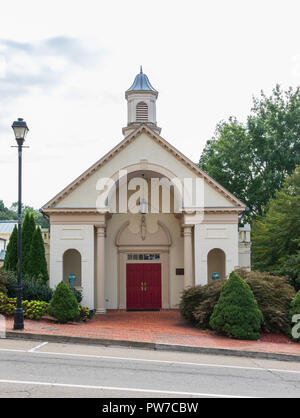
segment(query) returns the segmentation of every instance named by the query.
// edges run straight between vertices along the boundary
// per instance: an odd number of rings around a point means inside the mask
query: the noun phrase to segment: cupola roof
[[[130,92],[137,91],[151,91],[157,94],[158,94],[158,91],[154,89],[149,80],[146,74],[144,74],[142,70],[142,65],[140,68],[140,73],[136,75],[136,76],[132,85],[126,92],[126,94]]]

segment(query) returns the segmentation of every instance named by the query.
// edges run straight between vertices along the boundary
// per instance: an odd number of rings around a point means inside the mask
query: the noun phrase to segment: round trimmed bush
[[[209,323],[212,329],[222,333],[231,338],[253,340],[257,340],[260,336],[260,331],[263,320],[263,316],[248,284],[236,273],[232,272],[222,288],[219,300],[214,309]]]
[[[59,283],[54,291],[48,310],[49,315],[54,317],[61,323],[66,323],[69,321],[73,321],[79,318],[80,312],[78,303],[74,294],[65,282],[63,281]]]

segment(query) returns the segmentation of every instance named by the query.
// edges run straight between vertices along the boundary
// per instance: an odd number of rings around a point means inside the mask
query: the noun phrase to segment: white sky
[[[0,198],[8,205],[17,200],[17,156],[11,124],[18,117],[24,117],[30,129],[23,155],[23,203],[39,208],[122,139],[122,129],[127,120],[124,92],[132,83],[141,63],[151,83],[159,92],[157,104],[157,121],[162,130],[162,136],[197,163],[207,139],[211,138],[218,122],[233,115],[243,122],[251,109],[252,95],[258,96],[261,89],[269,94],[277,82],[285,88],[298,85],[300,80],[300,37],[299,28],[300,0],[205,0],[139,0],[25,0],[1,0],[0,25]]]

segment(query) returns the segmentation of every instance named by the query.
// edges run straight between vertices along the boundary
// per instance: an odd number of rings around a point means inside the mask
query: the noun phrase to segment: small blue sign
[[[75,274],[70,274],[69,277],[69,281],[70,287],[73,287],[71,288],[75,287],[75,284],[76,278]]]
[[[219,279],[220,276],[219,273],[215,272],[212,274],[212,280],[216,280]]]

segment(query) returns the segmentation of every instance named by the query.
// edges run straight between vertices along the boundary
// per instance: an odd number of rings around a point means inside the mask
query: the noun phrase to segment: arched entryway
[[[75,287],[81,288],[82,282],[81,254],[78,250],[74,249],[69,249],[64,252],[63,257],[63,280],[67,283],[69,284],[69,276],[70,274],[74,274],[76,278],[75,285]]]
[[[147,223],[145,226],[145,235],[143,235],[143,229],[137,232],[132,232],[129,219],[122,225],[117,234],[115,243],[118,249],[118,303],[119,309],[137,309],[141,310],[156,309],[165,309],[170,307],[169,282],[169,248],[171,244],[171,237],[167,228],[162,222],[156,220],[156,232],[151,232],[147,230]],[[143,215],[137,215],[142,221]]]
[[[213,248],[215,249],[210,250],[207,256],[207,262],[208,282],[212,282],[212,274],[214,273],[218,273],[220,277],[220,279],[224,279],[226,274],[225,264],[226,260],[225,254],[224,251],[218,248]]]

